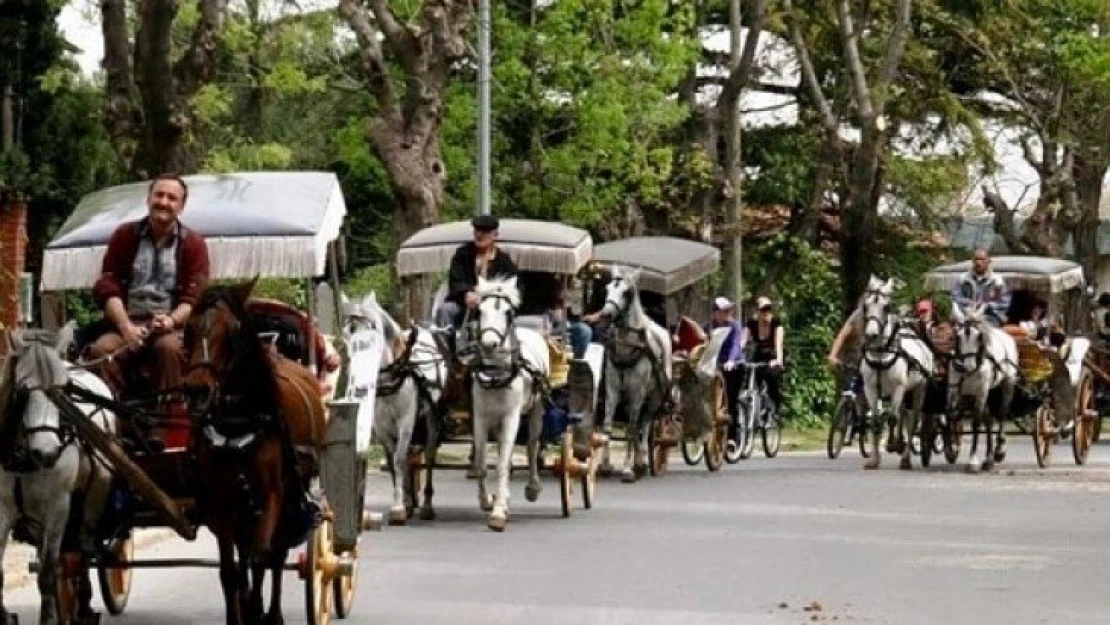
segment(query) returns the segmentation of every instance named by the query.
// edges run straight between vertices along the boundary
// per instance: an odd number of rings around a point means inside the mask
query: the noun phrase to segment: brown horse
[[[281,578],[288,551],[304,540],[319,510],[308,498],[309,481],[318,475],[317,456],[323,449],[327,415],[318,387],[307,369],[268,350],[258,336],[246,305],[254,286],[254,281],[242,285],[213,287],[204,293],[185,327],[185,342],[188,364],[185,388],[202,434],[196,445],[201,482],[200,519],[213,532],[219,543],[221,585],[224,590],[228,625],[263,622],[281,624]],[[262,587],[267,567],[272,575],[271,604],[263,619]]]

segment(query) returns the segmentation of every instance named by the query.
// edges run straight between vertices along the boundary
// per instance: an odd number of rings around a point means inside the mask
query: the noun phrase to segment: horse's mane
[[[195,315],[202,314],[222,302],[226,305],[238,322],[238,329],[229,329],[229,338],[238,336],[239,340],[234,349],[240,364],[231,375],[235,376],[231,388],[245,392],[244,396],[250,398],[263,412],[272,413],[277,410],[278,403],[275,371],[270,354],[259,337],[253,317],[247,309],[240,293],[240,287],[236,285],[218,285],[210,287],[203,292],[193,313]]]
[[[493,295],[507,298],[514,309],[519,307],[521,302],[521,295],[519,289],[515,284],[512,277],[497,276],[484,280],[480,280],[475,292],[481,298]]]

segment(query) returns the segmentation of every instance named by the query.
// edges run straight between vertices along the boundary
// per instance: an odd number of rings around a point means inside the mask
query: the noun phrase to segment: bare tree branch
[[[881,115],[884,111],[887,94],[887,89],[896,75],[904,53],[906,42],[908,37],[912,7],[912,0],[898,0],[895,21],[886,52],[881,71],[878,80],[874,86],[876,90],[874,105],[877,114]]]
[[[407,28],[398,22],[388,0],[369,0],[370,9],[386,41],[390,47],[409,71],[416,70],[414,65],[419,55],[417,48],[417,40]]]
[[[743,89],[748,82],[765,20],[767,0],[752,0],[752,17],[743,50],[738,60],[730,60],[730,72],[717,103],[718,114],[736,105]],[[739,41],[734,41],[731,45],[739,47]]]
[[[838,133],[839,122],[823,92],[810,56],[808,51],[808,47],[802,35],[793,4],[793,0],[783,0],[783,4],[789,23],[790,38],[798,57],[798,61],[802,71],[802,78],[816,104],[817,108],[821,115],[822,122],[827,132]]]
[[[375,97],[384,116],[399,116],[396,106],[396,101],[389,80],[387,67],[377,37],[377,32],[371,24],[369,15],[358,0],[339,0],[338,11],[355,33],[362,55],[362,62],[369,88]]]
[[[865,72],[858,48],[858,33],[853,22],[849,0],[837,0],[837,6],[838,24],[841,37],[844,58],[851,81],[859,115],[864,122],[862,126],[869,126],[874,118],[875,114]]]
[[[754,91],[787,96],[796,98],[799,94],[799,87],[795,86],[794,87],[749,80],[746,85]],[[727,76],[700,76],[696,78],[695,83],[698,88],[706,86],[719,86],[723,88],[730,78]]]

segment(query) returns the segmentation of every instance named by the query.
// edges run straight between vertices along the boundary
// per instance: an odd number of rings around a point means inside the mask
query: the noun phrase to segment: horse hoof
[[[634,471],[630,469],[625,469],[627,470],[622,471],[621,480],[624,483],[633,483],[637,481],[638,477]]]
[[[283,625],[284,621],[282,614],[272,614],[267,614],[263,621],[264,625]]]
[[[900,463],[900,469],[905,470],[912,470],[912,461],[907,457],[903,457]]]
[[[503,532],[507,524],[508,520],[507,515],[490,515],[488,522],[488,527],[495,532]]]
[[[877,456],[876,456],[864,463],[863,468],[866,470],[875,470],[880,468],[880,461]]]
[[[995,463],[1001,463],[1005,460],[1006,456],[1006,452],[1003,450],[995,452],[993,458]]]
[[[392,508],[389,513],[389,517],[388,522],[390,526],[401,526],[406,525],[409,515],[405,508]]]
[[[525,489],[525,496],[527,501],[533,502],[537,501],[539,495],[542,490],[542,485],[538,484],[528,484]]]
[[[966,467],[966,472],[972,474],[978,473],[981,470],[979,465],[969,463]]]
[[[426,521],[430,521],[435,519],[436,515],[434,508],[429,505],[427,505],[420,508],[420,519]]]
[[[641,478],[648,473],[648,464],[641,464],[634,467],[634,472],[637,479]]]
[[[981,469],[984,472],[990,472],[994,466],[994,461],[988,460],[983,462]]]

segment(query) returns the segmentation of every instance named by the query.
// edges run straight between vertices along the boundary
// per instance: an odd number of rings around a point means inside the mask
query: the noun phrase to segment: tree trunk
[[[1099,256],[1098,235],[1100,223],[1100,207],[1104,180],[1109,165],[1106,158],[1100,158],[1098,154],[1092,151],[1082,153],[1075,158],[1074,176],[1079,207],[1078,223],[1073,234],[1076,255],[1089,281],[1095,280]]]
[[[864,129],[860,143],[852,157],[846,193],[846,201],[842,203],[843,208],[840,232],[840,252],[842,276],[844,284],[844,311],[847,315],[856,307],[873,271],[873,244],[878,218],[878,201],[881,196],[881,187],[880,161],[882,144],[881,135],[870,129]]]

